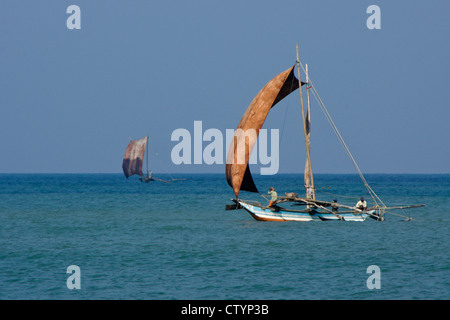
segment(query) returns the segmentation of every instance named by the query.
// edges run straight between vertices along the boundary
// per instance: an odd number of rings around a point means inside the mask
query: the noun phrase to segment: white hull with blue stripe
[[[239,205],[252,215],[252,217],[260,221],[324,221],[331,220],[354,221],[365,221],[370,215],[375,213],[374,209],[365,213],[342,212],[337,215],[330,212],[326,212],[314,210],[292,210],[280,207],[279,206],[267,207],[254,203],[249,203],[244,200],[236,200]]]

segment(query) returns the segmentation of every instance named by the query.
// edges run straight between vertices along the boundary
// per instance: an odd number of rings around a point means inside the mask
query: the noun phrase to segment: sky
[[[125,150],[130,138],[137,139],[149,135],[150,170],[163,173],[224,173],[225,164],[174,164],[170,154],[178,142],[170,139],[176,129],[185,129],[194,135],[194,121],[201,121],[203,131],[212,128],[220,130],[235,129],[252,99],[271,78],[295,64],[297,42],[300,49],[300,60],[309,66],[309,76],[363,173],[450,173],[449,85],[450,81],[450,2],[446,0],[417,1],[335,0],[310,1],[296,0],[221,1],[215,0],[129,1],[101,0],[41,1],[5,0],[0,3],[0,173],[120,173]],[[302,173],[305,163],[305,149],[302,129],[299,92],[296,91],[273,108],[263,128],[278,129],[280,134],[279,173]],[[312,99],[311,148],[312,168],[315,173],[357,173],[314,99]],[[366,24],[372,13],[365,12],[371,4],[380,7],[380,29],[369,29]],[[73,14],[65,12],[71,4],[80,7],[80,29],[69,29],[66,22]]]

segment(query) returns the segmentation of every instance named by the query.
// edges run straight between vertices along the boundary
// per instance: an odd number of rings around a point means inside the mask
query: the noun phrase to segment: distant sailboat
[[[139,180],[147,183],[151,181],[158,181],[168,183],[179,180],[186,180],[184,179],[178,179],[164,180],[153,176],[152,171],[149,170],[149,155],[148,136],[137,140],[132,140],[130,137],[130,142],[127,147],[125,153],[123,160],[122,167],[124,174],[127,179],[131,176],[135,175],[139,175]],[[144,174],[142,169],[144,160],[144,156],[146,153],[146,173]]]
[[[241,120],[228,150],[226,169],[227,182],[233,190],[236,198],[232,200],[235,204],[226,206],[226,210],[244,209],[250,213],[253,218],[262,221],[319,221],[330,220],[353,221],[364,221],[369,217],[379,220],[384,220],[384,214],[391,209],[404,209],[425,206],[423,205],[387,207],[370,187],[362,174],[320,99],[318,99],[324,112],[343,146],[353,162],[364,184],[374,203],[372,207],[362,210],[355,207],[334,202],[317,200],[311,163],[310,150],[310,88],[318,96],[317,92],[309,79],[307,65],[305,70],[306,76],[306,82],[300,82],[300,63],[297,45],[297,58],[298,80],[294,74],[295,65],[275,77],[264,86],[251,103]],[[304,173],[304,185],[306,194],[304,198],[300,197],[295,193],[286,193],[284,197],[279,197],[275,204],[269,207],[260,203],[239,198],[240,191],[259,192],[249,170],[249,159],[257,138],[259,131],[262,127],[270,110],[280,101],[300,87],[300,100],[302,115],[302,119],[306,150],[306,161]],[[305,115],[303,103],[303,91],[301,87],[306,84],[308,107]],[[244,134],[248,130],[255,130],[257,135]],[[293,203],[292,207],[286,208],[281,204]],[[305,210],[298,210],[299,205],[305,206]]]
[[[124,174],[127,179],[133,175],[138,175],[143,183],[144,182],[154,181],[151,171],[148,170],[148,135],[147,137],[136,140],[131,140],[126,149],[124,158],[123,159],[122,167]],[[142,169],[145,151],[147,151],[146,164],[146,173],[144,176]]]

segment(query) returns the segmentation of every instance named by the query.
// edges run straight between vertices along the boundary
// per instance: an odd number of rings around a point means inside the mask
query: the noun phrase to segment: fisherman
[[[357,202],[356,207],[357,209],[362,210],[362,211],[367,210],[367,203],[364,199],[364,197],[362,197],[361,196],[360,201]]]
[[[332,211],[335,213],[337,213],[339,208],[337,204],[337,199],[333,199],[333,202],[331,206],[332,207]]]
[[[273,187],[270,187],[268,193],[269,194],[271,195],[271,199],[268,206],[271,207],[273,205],[274,205],[277,200],[277,194]]]

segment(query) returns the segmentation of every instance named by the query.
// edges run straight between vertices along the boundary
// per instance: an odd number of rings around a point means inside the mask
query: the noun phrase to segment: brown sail
[[[142,168],[144,157],[144,153],[146,148],[148,137],[144,138],[130,141],[126,149],[124,158],[122,166],[125,177],[127,178],[135,174],[136,174],[142,177],[143,175]]]
[[[238,126],[228,150],[226,166],[226,176],[228,184],[232,187],[237,199],[241,190],[253,192],[258,192],[258,191],[251,175],[248,163],[252,150],[255,144],[261,128],[262,127],[269,112],[272,107],[292,92],[299,88],[299,82],[294,73],[294,65],[291,68],[279,74],[266,84],[256,96],[251,103],[241,120]],[[302,82],[302,85],[306,84]]]

